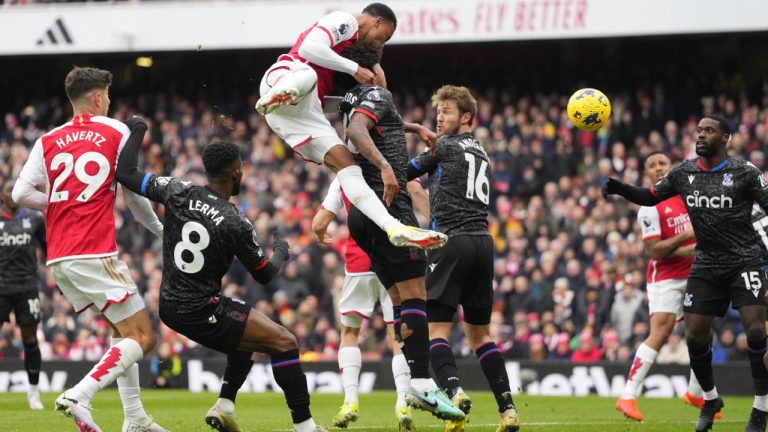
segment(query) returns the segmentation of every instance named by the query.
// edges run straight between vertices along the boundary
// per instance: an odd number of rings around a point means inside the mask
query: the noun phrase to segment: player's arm
[[[419,138],[426,143],[430,153],[434,154],[436,148],[436,144],[437,136],[434,132],[423,126],[419,124],[415,123],[404,123],[405,127],[405,131],[408,133],[414,133],[418,134]]]
[[[45,263],[47,260],[47,239],[46,235],[45,222],[42,216],[41,216],[36,230],[35,231],[34,236],[40,248],[42,255],[42,263]]]
[[[748,167],[750,171],[746,178],[748,195],[764,210],[768,210],[768,182],[761,171],[749,162]]]
[[[437,167],[441,156],[440,152],[432,152],[428,151],[421,154],[410,161],[407,166],[407,177],[409,181],[420,177],[425,174],[433,172]]]
[[[151,176],[149,173],[140,173],[137,168],[140,146],[143,140],[148,127],[143,118],[139,117],[133,117],[125,121],[131,132],[122,150],[119,155],[115,173],[116,180],[126,188],[134,193],[144,195],[147,182]]]
[[[684,174],[679,164],[670,170],[663,178],[650,188],[635,187],[624,183],[616,179],[610,178],[601,186],[601,193],[605,199],[609,195],[619,195],[636,204],[643,206],[654,206],[660,202],[677,195],[680,193],[677,188],[677,179]]]
[[[430,220],[430,209],[429,198],[419,179],[417,178],[407,183],[407,189],[410,195],[415,210],[423,215],[426,220]]]
[[[298,50],[298,55],[316,65],[351,75],[360,83],[371,83],[375,76],[371,70],[361,67],[355,62],[345,58],[333,51],[333,47],[344,41],[352,38],[357,31],[357,20],[349,14],[335,13],[321,19],[315,27],[306,36]],[[342,35],[341,30],[343,26],[347,26]]]
[[[341,195],[341,189],[338,179],[336,177],[329,187],[327,194],[318,211],[312,221],[312,231],[317,241],[323,243],[330,243],[330,239],[326,234],[327,229],[330,224],[336,217],[343,205],[343,201]]]
[[[686,245],[678,247],[670,256],[673,257],[694,257],[695,253],[696,244],[689,244],[691,245]]]
[[[12,191],[12,200],[20,206],[38,209],[43,211],[47,209],[48,203],[48,198],[47,194],[37,190],[36,187],[45,183],[46,179],[46,173],[42,147],[42,140],[38,139],[35,143],[25,164],[21,171]]]
[[[656,259],[684,256],[693,256],[693,252],[695,245],[682,246],[683,243],[694,237],[692,230],[687,230],[671,238],[662,240],[658,238],[646,240],[644,240],[644,246],[646,251],[651,258]]]
[[[247,220],[243,219],[242,229],[237,232],[237,237],[232,241],[236,248],[235,253],[239,260],[259,284],[267,284],[278,274],[282,266],[290,257],[290,248],[287,242],[283,240],[275,240],[273,247],[273,253],[271,258],[267,260],[263,251],[256,239],[256,234],[251,224]]]
[[[159,220],[156,214],[153,210],[148,200],[124,187],[123,189],[124,197],[127,206],[131,212],[141,224],[156,236],[161,239],[163,238],[163,225]]]
[[[384,185],[384,194],[383,199],[386,204],[390,205],[399,187],[393,169],[377,148],[370,135],[369,130],[375,126],[376,122],[371,116],[376,115],[371,113],[365,114],[359,111],[355,111],[352,116],[346,131],[348,140],[354,145],[358,152],[375,166],[380,169],[382,178]]]

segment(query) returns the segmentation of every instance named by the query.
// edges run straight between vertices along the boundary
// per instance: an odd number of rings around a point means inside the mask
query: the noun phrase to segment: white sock
[[[625,388],[621,398],[626,399],[635,399],[639,394],[641,386],[648,372],[653,364],[658,353],[643,342],[638,349],[631,367]]]
[[[756,395],[754,399],[753,408],[757,409],[764,412],[768,412],[768,395],[764,395],[760,396]]]
[[[416,391],[421,392],[429,392],[437,390],[438,388],[436,384],[432,378],[412,378],[410,381],[410,385],[413,386]]]
[[[410,370],[405,357],[402,353],[393,357],[392,362],[392,370],[394,379],[396,386],[397,397],[396,406],[396,410],[399,410],[405,403],[405,395],[410,384],[411,379]]]
[[[313,419],[311,418],[307,420],[298,424],[294,424],[294,431],[297,432],[314,432],[316,425]]]
[[[361,350],[357,347],[342,347],[338,353],[338,361],[342,379],[345,395],[344,403],[358,402],[358,395],[359,377],[362,363],[361,356]]]
[[[221,398],[217,398],[216,404],[218,408],[227,413],[234,413],[235,407],[235,406],[234,402],[228,399]]]
[[[120,396],[123,407],[125,417],[138,420],[146,418],[147,416],[140,398],[140,391],[139,368],[138,363],[135,363],[127,369],[124,375],[117,378],[117,383]],[[122,341],[124,338],[112,338],[110,346],[114,346]]]
[[[700,397],[703,395],[703,391],[694,373],[691,369],[688,388],[687,392],[696,397]]]
[[[96,392],[108,386],[124,373],[143,357],[143,351],[140,345],[132,339],[124,337],[121,341],[113,345],[103,356],[93,369],[74,387],[66,392],[69,398],[73,398],[79,402],[88,405]]]
[[[39,392],[39,388],[38,385],[35,385],[29,384],[27,393],[30,394],[34,394]]]
[[[401,223],[391,216],[380,199],[372,189],[366,183],[361,170],[359,166],[353,165],[340,170],[336,174],[344,193],[353,205],[354,205],[365,215],[384,231],[402,225]]]
[[[719,396],[715,386],[713,389],[709,391],[703,391],[703,395],[705,400],[713,400],[718,398]]]

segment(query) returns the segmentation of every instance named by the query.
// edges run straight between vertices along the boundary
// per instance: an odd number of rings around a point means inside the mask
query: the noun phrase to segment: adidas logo
[[[40,46],[49,45],[61,45],[59,44],[73,45],[74,42],[69,32],[61,18],[57,18],[52,26],[46,30],[45,34],[41,38],[37,40],[36,45]]]

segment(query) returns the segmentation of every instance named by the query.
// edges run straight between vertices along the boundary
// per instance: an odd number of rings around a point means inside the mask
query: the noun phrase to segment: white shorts
[[[687,283],[687,279],[669,279],[646,285],[649,301],[649,311],[652,316],[655,313],[673,313],[679,321],[683,316],[683,299]]]
[[[339,304],[339,309],[342,325],[353,328],[360,328],[363,319],[369,319],[372,315],[377,301],[380,303],[384,319],[387,324],[392,324],[394,320],[392,302],[385,288],[374,273],[354,273],[346,275],[342,289]]]
[[[301,98],[294,103],[280,108],[271,113],[266,115],[266,120],[271,129],[287,143],[292,149],[306,160],[319,164],[323,164],[325,155],[332,147],[343,144],[339,134],[326,118],[315,86],[310,93]],[[304,62],[283,60],[273,64],[267,71],[260,82],[260,93],[263,97],[279,80],[288,77],[292,70],[314,70]]]
[[[108,257],[66,260],[51,264],[55,280],[59,288],[76,310],[78,314],[89,308],[101,313],[109,319],[113,324],[124,320],[145,308],[144,302],[138,293],[137,288],[130,275],[127,265],[113,256]]]

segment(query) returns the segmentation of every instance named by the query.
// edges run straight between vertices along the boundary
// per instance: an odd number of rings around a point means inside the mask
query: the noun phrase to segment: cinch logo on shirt
[[[700,191],[694,191],[693,195],[688,195],[686,198],[686,206],[698,208],[712,208],[716,209],[723,208],[733,208],[732,198],[722,194],[718,196],[710,197],[704,195],[700,195]]]
[[[6,231],[0,238],[0,246],[12,246],[25,245],[31,243],[32,239],[31,235],[27,233],[15,235],[9,235]]]

